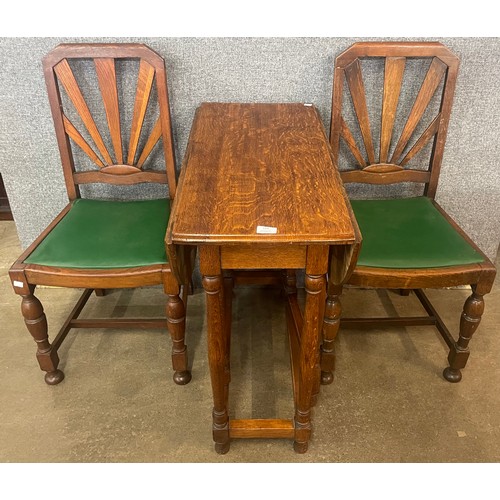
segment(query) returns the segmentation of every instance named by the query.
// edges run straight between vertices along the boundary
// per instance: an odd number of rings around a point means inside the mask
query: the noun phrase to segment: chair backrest
[[[368,42],[356,43],[337,57],[335,62],[330,139],[335,163],[338,164],[342,137],[356,163],[355,169],[340,171],[344,182],[376,184],[391,184],[405,182],[425,184],[424,194],[433,198],[436,191],[459,64],[457,57],[441,44],[436,42]],[[405,77],[405,68],[411,59],[426,59],[428,67],[419,89],[401,120],[397,116],[405,106],[399,104]],[[369,109],[361,63],[374,58],[384,59],[384,64],[382,89],[373,90],[373,79],[369,90],[380,93],[379,98],[369,102],[378,102],[379,106],[374,105],[376,115],[380,116],[380,122],[370,123],[370,116],[374,116],[373,109]],[[422,149],[429,154],[429,162],[425,169],[406,166]],[[349,90],[352,105],[351,120],[346,119],[346,108],[350,105],[343,97]],[[372,130],[378,130],[380,141],[375,140]],[[396,130],[395,123],[401,124],[401,131]],[[360,141],[364,146],[365,155],[360,146]],[[428,147],[432,140],[432,147]]]
[[[70,201],[80,196],[79,184],[102,183],[125,185],[144,183],[168,184],[170,198],[174,199],[176,187],[175,163],[165,66],[163,58],[143,44],[61,44],[51,51],[43,60],[45,78],[68,194]],[[127,64],[137,67],[137,80],[131,86],[135,93],[131,98],[130,114],[123,111],[122,101],[130,90],[117,69],[132,69]],[[166,169],[145,169],[147,161],[160,138],[163,146],[163,156]],[[77,154],[88,162],[91,168],[75,169],[75,158]],[[85,71],[79,71],[78,64],[90,64]],[[101,113],[101,121],[96,119],[97,111]],[[127,113],[131,119],[124,123]]]

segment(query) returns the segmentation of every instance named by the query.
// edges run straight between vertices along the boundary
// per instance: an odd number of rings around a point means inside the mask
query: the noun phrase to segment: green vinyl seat
[[[166,199],[131,201],[113,201],[77,199],[64,217],[44,239],[25,261],[27,263],[54,267],[88,269],[102,269],[127,268],[167,263],[168,259],[166,254],[164,240],[170,212],[170,200]]]
[[[423,268],[437,268],[483,262],[483,257],[452,226],[427,197],[417,197],[415,198],[368,200],[351,200],[352,207],[362,235],[363,241],[357,265],[362,266],[398,269]]]

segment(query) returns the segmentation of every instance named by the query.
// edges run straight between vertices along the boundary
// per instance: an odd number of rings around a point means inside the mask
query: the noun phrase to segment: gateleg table
[[[325,299],[327,275],[330,263],[330,280],[339,281],[345,273],[359,238],[348,200],[332,158],[327,138],[318,112],[314,106],[300,103],[276,104],[204,103],[196,111],[168,227],[166,241],[172,269],[180,269],[187,247],[198,246],[203,286],[206,294],[209,362],[213,395],[213,437],[217,453],[227,453],[231,438],[293,438],[295,451],[303,454],[307,449],[311,433],[311,405],[320,385],[320,341]],[[292,419],[267,419],[229,420],[227,407],[230,376],[231,276],[227,271],[256,269],[305,270],[305,307],[303,316],[292,286],[287,287],[287,322],[289,331],[295,411]]]

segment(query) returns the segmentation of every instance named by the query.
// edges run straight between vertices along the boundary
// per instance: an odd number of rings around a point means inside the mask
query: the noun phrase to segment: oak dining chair
[[[341,318],[341,285],[329,284],[325,311],[322,350],[322,384],[332,383],[335,358],[334,342],[339,328],[361,328],[415,325],[435,325],[449,348],[448,365],[442,375],[450,382],[459,382],[469,357],[469,342],[480,322],[484,307],[483,296],[490,292],[497,271],[489,259],[435,200],[459,64],[458,58],[442,44],[431,42],[368,42],[354,44],[335,59],[330,139],[334,163],[342,159],[341,178],[345,184],[354,183],[350,192],[352,207],[363,237],[363,242],[355,268],[347,283],[358,287],[394,289],[405,295],[413,291],[426,312],[426,316],[380,318]],[[469,285],[473,293],[465,300],[457,339],[452,335],[422,289],[455,287]],[[370,199],[359,199],[359,185],[368,186]]]
[[[163,58],[143,44],[62,44],[53,49],[43,60],[44,75],[60,154],[69,203],[11,267],[9,274],[15,293],[22,297],[21,308],[25,323],[37,346],[36,357],[48,385],[59,384],[65,376],[59,368],[58,348],[72,328],[97,328],[168,329],[172,339],[173,379],[178,384],[186,384],[191,380],[185,342],[185,302],[190,282],[194,258],[193,250],[183,256],[182,275],[174,275],[167,257],[164,239],[172,202],[176,192],[176,174],[165,65]],[[78,317],[93,291],[102,296],[109,289],[135,288],[160,284],[166,296],[166,317],[83,319]],[[44,309],[34,293],[37,285],[85,289],[56,337],[50,343]],[[152,189],[148,199],[143,199],[148,188]]]

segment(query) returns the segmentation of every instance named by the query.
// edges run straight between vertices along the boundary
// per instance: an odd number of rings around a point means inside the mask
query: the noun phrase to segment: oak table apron
[[[311,405],[319,386],[319,345],[330,254],[348,254],[356,239],[351,209],[337,171],[333,164],[327,138],[316,107],[305,104],[254,104],[204,103],[196,111],[167,232],[167,246],[173,270],[180,268],[189,246],[198,245],[203,286],[206,293],[209,362],[213,395],[213,436],[216,452],[228,452],[230,438],[293,438],[296,452],[306,452],[311,432]],[[287,322],[289,330],[295,412],[292,419],[269,419],[229,420],[227,404],[230,375],[229,354],[231,319],[231,275],[225,270],[279,269],[286,270],[305,269],[305,306],[303,316],[298,305],[292,279],[287,289]],[[329,252],[334,244],[336,252]]]

